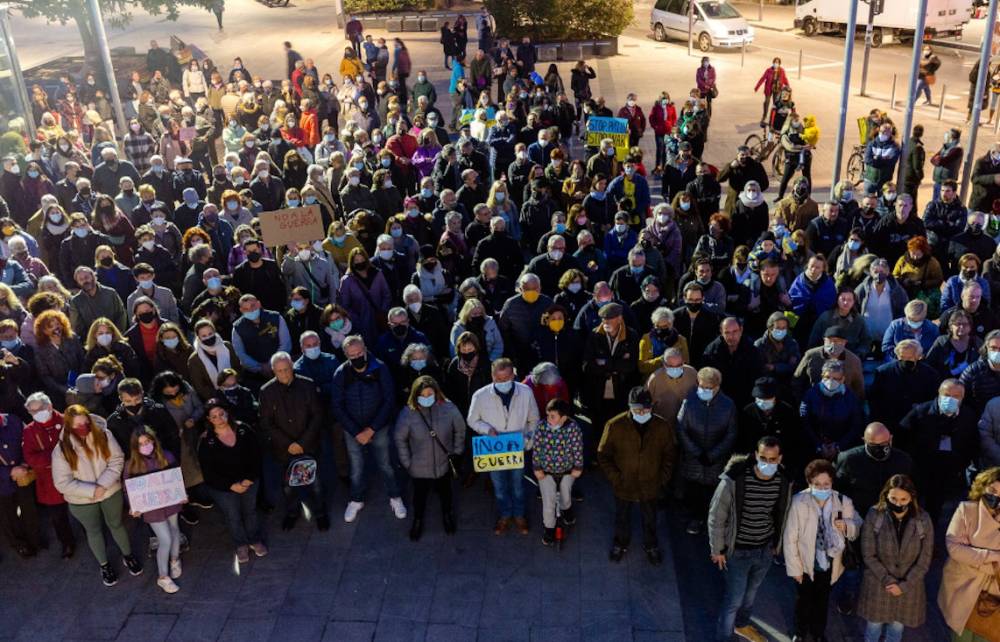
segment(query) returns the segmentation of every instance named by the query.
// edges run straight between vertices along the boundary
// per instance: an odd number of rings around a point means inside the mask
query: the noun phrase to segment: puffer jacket
[[[349,362],[342,363],[335,372],[331,389],[333,413],[348,434],[355,436],[361,432],[363,428],[370,426],[377,431],[385,428],[390,425],[394,411],[395,388],[389,368],[369,353],[367,366],[364,372],[358,373]]]
[[[715,484],[732,452],[737,436],[737,409],[732,400],[720,391],[707,403],[698,399],[696,387],[688,395],[682,405],[677,417],[677,432],[681,448],[680,473],[683,479],[707,486]],[[703,463],[707,457],[708,464]]]
[[[84,505],[98,503],[103,500],[94,499],[93,494],[97,486],[105,487],[106,493],[103,499],[107,499],[121,490],[121,479],[124,466],[124,455],[113,434],[108,429],[96,428],[103,430],[110,453],[109,459],[104,459],[95,452],[93,458],[87,456],[80,444],[74,439],[72,443],[78,459],[76,470],[71,469],[63,454],[61,447],[57,445],[52,454],[52,476],[56,489],[61,492],[68,503],[76,505]],[[71,439],[68,435],[63,438]]]
[[[803,576],[813,578],[816,564],[816,544],[820,513],[818,506],[808,488],[794,495],[791,501],[783,533],[783,549],[787,575],[793,578]],[[832,559],[830,565],[832,572],[831,585],[838,580],[844,569],[842,558],[847,540],[853,541],[859,536],[863,520],[856,514],[851,499],[835,491],[827,501],[833,503],[829,521],[824,525],[829,538],[827,552]],[[845,522],[846,537],[833,526],[833,521],[839,517]]]
[[[640,434],[628,411],[611,418],[606,425],[598,449],[598,463],[611,484],[617,498],[627,501],[648,501],[656,499],[671,478],[676,458],[676,445],[674,433],[669,424],[664,418],[654,414],[648,423],[645,434]]]
[[[465,420],[455,404],[444,398],[428,409],[404,407],[397,418],[394,437],[401,464],[413,478],[426,479],[436,479],[449,473],[448,455],[459,455],[464,453],[466,429]],[[432,429],[436,433],[437,441],[429,434]]]
[[[734,455],[728,462],[725,470],[719,477],[719,483],[712,498],[708,514],[707,527],[711,554],[731,554],[735,549],[739,521],[746,507],[744,502],[745,478],[748,471],[756,465],[756,459],[746,455]],[[774,528],[774,537],[773,546],[776,552],[780,552],[783,530],[790,505],[789,500],[792,493],[792,481],[786,478],[785,469],[779,466],[777,474],[781,482],[781,491],[773,510]]]

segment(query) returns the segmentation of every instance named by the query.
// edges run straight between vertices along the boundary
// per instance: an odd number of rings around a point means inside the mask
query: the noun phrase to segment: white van
[[[698,48],[702,51],[709,51],[714,47],[733,48],[751,44],[754,38],[754,30],[734,7],[724,0],[695,0],[693,32]],[[651,27],[656,41],[664,41],[669,37],[686,40],[688,35],[689,15],[689,0],[656,0],[651,13]]]

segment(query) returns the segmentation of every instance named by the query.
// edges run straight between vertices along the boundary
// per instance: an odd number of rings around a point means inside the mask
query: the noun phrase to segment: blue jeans
[[[501,518],[524,517],[525,513],[524,490],[522,477],[524,468],[515,469],[490,472],[490,476],[494,489],[494,493],[498,511]]]
[[[931,92],[930,87],[924,79],[920,78],[918,81],[914,98],[914,101],[922,93],[923,93],[927,102],[931,102]]]
[[[251,485],[247,491],[241,494],[209,488],[211,494],[216,504],[220,509],[232,540],[237,547],[262,542],[260,525],[258,520],[256,504],[259,482]]]
[[[874,622],[867,622],[864,635],[864,642],[879,642],[883,629],[885,633],[884,642],[900,642],[904,629],[904,625],[900,622],[890,622],[886,623]]]
[[[938,182],[933,182],[933,192],[932,199],[935,201],[939,200],[942,186],[942,183]]]
[[[755,549],[737,549],[727,557],[727,566],[724,572],[725,584],[725,592],[717,630],[717,641],[729,641],[735,629],[749,624],[757,591],[772,564],[773,556],[768,546]]]
[[[308,486],[292,487],[283,482],[282,488],[285,500],[285,517],[299,517],[302,502],[308,502],[315,518],[326,517],[327,513],[321,480],[318,474],[313,484]]]
[[[376,463],[382,473],[386,491],[390,498],[400,498],[400,491],[390,459],[389,444],[391,427],[386,427],[380,430],[376,430],[370,442],[363,446],[357,442],[354,436],[344,432],[344,438],[350,463],[350,487],[351,501],[363,502],[365,491],[364,474],[366,449],[373,449]]]

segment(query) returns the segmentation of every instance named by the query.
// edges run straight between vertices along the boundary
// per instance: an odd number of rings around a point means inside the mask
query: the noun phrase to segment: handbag
[[[431,427],[429,423],[422,413],[418,409],[417,413],[421,418],[428,430],[431,437],[446,455],[452,478],[455,479],[459,478],[456,461],[459,457],[459,455],[452,454],[444,445],[440,440],[435,430]]]
[[[291,460],[286,470],[285,477],[286,484],[290,487],[297,487],[310,486],[316,481],[317,467],[317,462],[314,457],[306,455],[301,455]]]
[[[845,537],[845,547],[842,553],[841,561],[845,570],[851,570],[863,568],[863,563],[860,548],[860,537],[854,540],[850,540]],[[843,520],[843,515],[842,511],[837,511],[837,519]],[[842,497],[838,492],[838,498],[843,501]]]
[[[1000,589],[1000,564],[992,562],[993,572],[979,596],[966,624],[966,629],[971,631],[976,635],[990,642],[1000,642],[1000,597],[990,594],[988,590],[991,584],[996,583]]]

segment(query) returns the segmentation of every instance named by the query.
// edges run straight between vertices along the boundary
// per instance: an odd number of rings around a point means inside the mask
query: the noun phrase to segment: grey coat
[[[699,400],[696,387],[688,395],[678,412],[677,433],[681,447],[680,472],[681,478],[707,486],[715,486],[732,452],[737,437],[736,408],[732,400],[720,391],[707,403]]]
[[[462,454],[465,445],[466,423],[460,411],[451,401],[442,400],[429,409],[414,410],[407,405],[402,409],[397,419],[394,436],[400,462],[412,478],[435,479],[446,475],[449,470],[447,454]],[[428,424],[434,429],[441,446],[432,438]],[[450,452],[445,453],[441,445]]]
[[[860,617],[873,622],[887,622],[898,621],[909,627],[920,627],[926,619],[926,597],[925,578],[932,560],[934,539],[932,522],[928,514],[923,511],[906,521],[901,542],[891,522],[892,517],[874,507],[869,510],[865,520],[861,537],[861,547],[865,566],[857,610]],[[894,597],[885,590],[886,586],[896,582],[902,591],[902,595]]]

